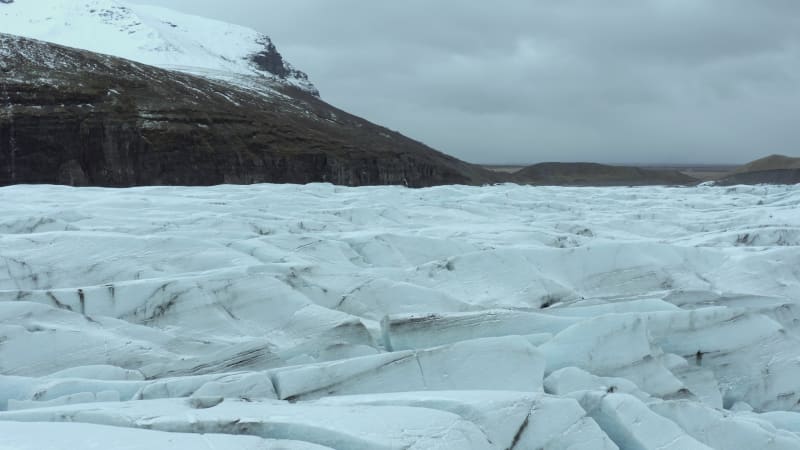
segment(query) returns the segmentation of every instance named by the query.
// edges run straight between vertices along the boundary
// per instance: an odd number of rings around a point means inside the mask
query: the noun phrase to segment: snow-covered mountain
[[[478,184],[495,180],[490,172],[447,156],[411,139],[340,110],[303,91],[273,83],[268,89],[217,81],[133,62],[129,60],[13,35],[0,34],[0,185],[27,183],[54,183],[76,185],[124,186],[161,184],[200,185],[228,183],[283,182],[302,183],[321,181],[351,185],[380,184],[402,184],[418,186],[452,183]],[[265,77],[247,77],[248,81],[261,80],[263,88]]]
[[[248,28],[223,22],[186,14],[159,7],[133,4],[117,0],[18,0],[13,2],[0,4],[0,32],[32,38],[68,46],[121,57],[146,64],[208,77],[253,84],[253,77],[265,77],[283,84],[290,84],[318,96],[317,90],[304,73],[294,68],[282,58],[268,36]]]

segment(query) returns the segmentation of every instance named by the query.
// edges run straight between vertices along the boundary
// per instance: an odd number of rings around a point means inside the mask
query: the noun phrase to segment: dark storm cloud
[[[309,74],[329,102],[425,142],[445,152],[475,162],[532,162],[548,160],[650,163],[742,162],[771,153],[800,154],[800,53],[800,2],[793,0],[553,0],[471,2],[450,0],[389,2],[361,0],[226,0],[163,0],[162,5],[253,27],[270,35],[288,60]]]

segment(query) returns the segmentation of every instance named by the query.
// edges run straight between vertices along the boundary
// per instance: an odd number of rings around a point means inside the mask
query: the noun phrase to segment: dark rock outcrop
[[[302,81],[307,87],[304,89],[308,91],[313,95],[319,97],[319,93],[309,81],[307,74],[294,68],[288,63],[284,59],[270,39],[264,35],[258,42],[264,49],[251,55],[250,60],[258,69],[272,74],[283,81],[289,78]]]
[[[307,92],[278,85],[271,96],[230,85],[134,63],[117,58],[8,35],[0,34],[0,175],[0,185],[34,183],[105,186],[173,185],[204,185],[265,182],[288,183],[325,182],[346,185],[398,184],[416,187],[443,184],[481,184],[498,180],[498,175],[435,151],[420,143],[332,107]]]
[[[521,183],[537,185],[582,186],[630,186],[653,185],[683,185],[696,184],[698,180],[675,170],[654,170],[635,167],[614,166],[591,163],[564,163],[552,162],[550,163],[541,163],[526,167],[512,174],[516,181]]]

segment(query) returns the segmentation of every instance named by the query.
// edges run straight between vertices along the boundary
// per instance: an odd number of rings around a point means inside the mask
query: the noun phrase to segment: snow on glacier
[[[351,188],[316,184],[114,189],[19,185],[0,190],[0,448],[113,448],[129,442],[131,448],[406,448],[567,449],[800,448],[800,186],[566,188],[505,185],[479,187],[447,186],[417,190],[395,187]]]

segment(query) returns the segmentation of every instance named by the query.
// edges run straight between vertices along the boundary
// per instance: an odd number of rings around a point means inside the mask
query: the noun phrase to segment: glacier
[[[314,184],[110,189],[37,185],[0,187],[0,448],[55,449],[93,448],[407,449],[800,449],[800,186],[581,188],[516,186],[360,187]]]

